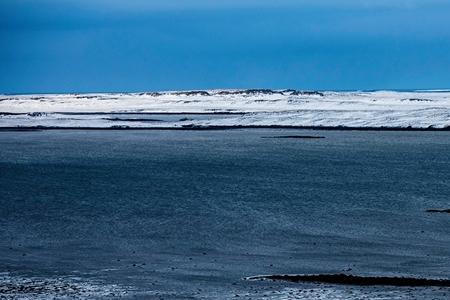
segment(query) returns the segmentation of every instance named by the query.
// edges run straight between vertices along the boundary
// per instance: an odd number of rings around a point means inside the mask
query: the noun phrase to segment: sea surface
[[[365,276],[404,276],[434,278],[450,278],[450,213],[426,213],[426,209],[450,209],[450,132],[314,131],[301,130],[238,129],[203,131],[123,131],[119,130],[99,131],[64,130],[17,132],[0,132],[0,299],[100,299],[104,298],[145,299],[450,299],[450,288],[367,287],[244,280],[245,277],[266,274],[304,274],[341,273]],[[324,136],[320,139],[272,138],[287,135]]]

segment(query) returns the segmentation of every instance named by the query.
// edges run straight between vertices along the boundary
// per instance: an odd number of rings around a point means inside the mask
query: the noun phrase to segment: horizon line
[[[8,93],[0,92],[0,95],[52,95],[63,94],[67,95],[72,94],[121,94],[119,93],[128,94],[151,93],[171,93],[175,92],[212,91],[233,91],[256,90],[284,91],[289,90],[303,91],[332,92],[378,92],[382,91],[399,92],[450,92],[450,88],[423,88],[413,89],[409,88],[389,89],[382,89],[384,88],[376,89],[306,89],[284,88],[217,88],[197,89],[192,89],[166,90],[143,90],[121,91],[96,91],[78,92],[74,91],[68,92],[14,92]]]

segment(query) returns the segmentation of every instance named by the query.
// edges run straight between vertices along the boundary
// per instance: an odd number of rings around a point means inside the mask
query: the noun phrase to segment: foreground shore
[[[29,299],[67,298],[84,299],[274,299],[381,300],[388,299],[447,300],[450,294],[448,268],[450,253],[448,198],[450,191],[448,175],[450,169],[449,132],[310,130],[259,128],[234,130],[43,130],[17,132],[0,131],[0,219],[2,223],[0,234],[0,291],[6,298]],[[284,277],[276,274],[305,274],[310,277]]]

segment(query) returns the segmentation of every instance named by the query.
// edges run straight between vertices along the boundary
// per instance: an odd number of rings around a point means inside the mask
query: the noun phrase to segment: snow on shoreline
[[[406,92],[385,91],[365,92],[309,92],[290,90],[209,90],[199,91],[144,93],[83,94],[0,95],[0,127],[95,127],[102,128],[115,127],[148,128],[196,126],[273,126],[382,127],[445,128],[450,126],[450,91],[428,91]],[[170,118],[157,118],[151,113],[184,114],[217,114],[212,117]]]

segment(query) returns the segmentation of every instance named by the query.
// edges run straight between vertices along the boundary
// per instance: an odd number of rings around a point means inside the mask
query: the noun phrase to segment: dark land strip
[[[426,212],[433,213],[449,213],[450,215],[450,209],[429,209],[427,210],[426,211]]]
[[[10,131],[55,130],[218,130],[241,129],[292,129],[315,130],[349,131],[450,131],[450,126],[442,128],[428,127],[423,128],[411,127],[359,127],[337,126],[297,126],[275,125],[238,125],[224,126],[220,125],[204,126],[188,124],[177,127],[136,127],[122,126],[100,127],[78,127],[36,126],[0,127],[0,131]]]
[[[321,283],[330,284],[358,285],[361,286],[398,286],[421,287],[433,286],[446,287],[450,287],[450,279],[432,279],[408,277],[369,277],[341,274],[320,274],[316,275],[267,275],[244,278],[248,280],[263,280],[286,281],[298,283],[303,282]]]

